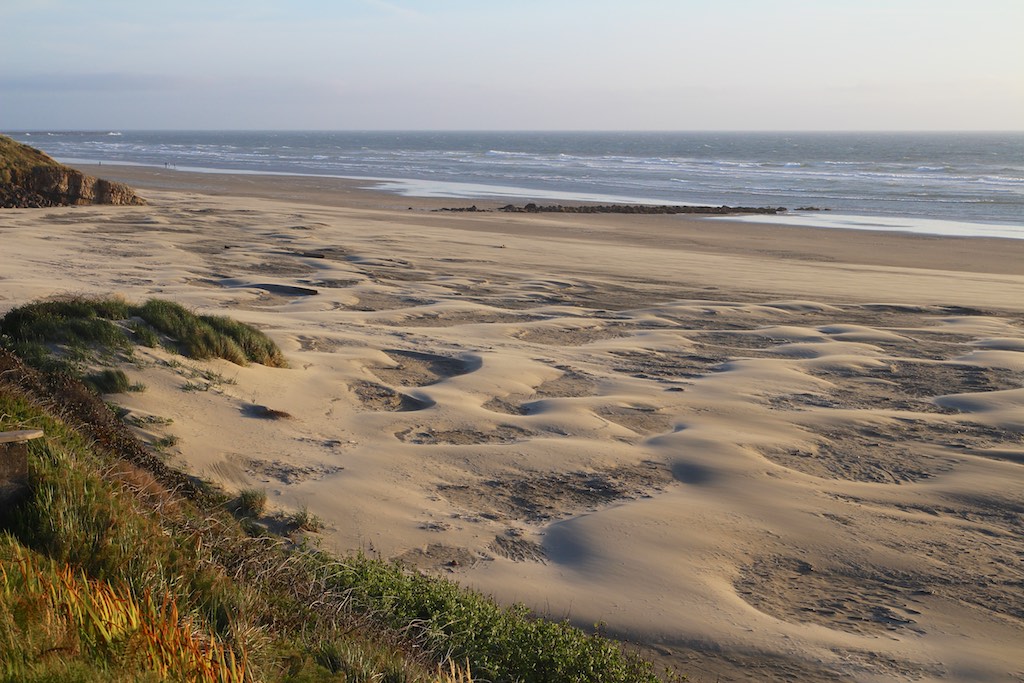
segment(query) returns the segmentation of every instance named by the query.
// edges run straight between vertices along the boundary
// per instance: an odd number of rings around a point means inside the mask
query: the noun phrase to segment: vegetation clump
[[[145,387],[139,383],[132,383],[123,370],[108,368],[86,376],[84,382],[99,394],[110,394],[142,391]]]
[[[267,498],[265,490],[260,488],[248,488],[241,491],[238,497],[236,508],[239,514],[245,517],[257,517],[263,514],[266,507]]]
[[[60,299],[31,303],[9,311],[0,321],[0,339],[4,346],[38,367],[54,368],[62,363],[68,370],[66,356],[89,349],[130,353],[135,343],[154,348],[163,340],[164,345],[189,357],[201,360],[221,358],[239,365],[254,363],[275,367],[286,367],[286,361],[276,344],[256,328],[223,316],[199,315],[174,302],[153,298],[138,306],[117,298],[64,297]],[[54,358],[52,350],[60,350],[65,353]]]
[[[158,299],[151,299],[131,312],[157,331],[164,334],[176,343],[184,355],[197,359],[221,358],[240,365],[252,362],[273,367],[284,367],[286,363],[280,350],[266,335],[253,327],[224,316],[196,315],[177,303]]]

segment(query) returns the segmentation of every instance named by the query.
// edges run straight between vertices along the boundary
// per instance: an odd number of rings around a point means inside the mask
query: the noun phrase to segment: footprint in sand
[[[372,312],[398,310],[427,305],[433,303],[431,300],[416,297],[377,292],[354,292],[357,300],[356,304],[348,307],[350,310],[366,312]]]
[[[301,281],[313,287],[332,289],[345,289],[353,286],[359,284],[362,280],[354,279],[324,278],[309,278]]]
[[[298,335],[296,338],[302,351],[307,351],[327,353],[331,353],[342,347],[357,345],[357,342],[349,340],[308,335]]]
[[[547,557],[542,545],[534,541],[528,540],[521,537],[519,530],[515,529],[508,529],[504,535],[496,535],[494,540],[487,548],[498,555],[516,562],[523,562],[532,561],[546,564]]]
[[[822,367],[801,367],[802,371],[814,377],[831,382],[835,387],[821,396],[812,397],[815,404],[822,405],[822,397],[828,400],[823,404],[833,408],[906,411],[910,412],[955,413],[954,409],[941,407],[932,400],[937,397],[954,394],[986,392],[1020,388],[1022,381],[1021,373],[997,368],[986,368],[966,364],[879,359],[884,363],[876,368],[845,369]],[[791,397],[793,407],[800,408],[800,398]]]
[[[594,413],[603,418],[627,428],[640,435],[662,434],[671,431],[674,425],[673,416],[662,412],[656,407],[643,405],[608,405],[595,408]]]
[[[732,357],[722,354],[708,355],[685,352],[659,351],[646,349],[641,351],[613,351],[609,353],[615,358],[611,370],[641,379],[650,379],[658,381],[682,379],[694,379],[709,374]]]

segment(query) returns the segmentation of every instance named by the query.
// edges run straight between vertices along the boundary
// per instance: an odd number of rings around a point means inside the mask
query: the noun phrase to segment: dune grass
[[[266,491],[261,488],[249,488],[241,490],[236,503],[236,509],[241,516],[248,517],[258,517],[265,511],[267,499]]]
[[[178,344],[183,355],[198,359],[223,358],[239,365],[253,362],[273,367],[283,367],[285,362],[280,350],[266,335],[250,326],[223,316],[197,315],[173,302],[157,299],[151,299],[132,312],[158,332],[162,333]]]
[[[537,619],[523,606],[505,607],[447,580],[426,577],[396,565],[365,556],[338,558],[308,545],[295,546],[231,513],[232,499],[180,475],[146,453],[100,399],[64,375],[55,382],[0,349],[0,430],[43,428],[47,437],[29,443],[29,498],[15,506],[0,506],[0,681],[147,681],[151,680],[378,681],[385,683],[469,683],[473,680],[506,683],[657,683],[653,667],[608,641],[563,623]],[[160,652],[182,651],[192,658],[172,670]],[[200,678],[173,672],[199,669],[201,664],[221,678]]]
[[[162,345],[195,359],[221,358],[239,365],[254,363],[275,367],[286,367],[286,361],[276,344],[256,328],[223,316],[199,315],[174,302],[152,298],[138,306],[117,298],[93,298],[76,296],[32,303],[10,310],[0,321],[0,343],[39,368],[59,362],[50,352],[56,349],[65,355],[78,349],[97,349],[130,353],[135,344],[151,347]]]
[[[84,383],[99,394],[110,394],[143,391],[145,387],[140,383],[132,383],[123,370],[107,368],[87,375],[83,378]]]

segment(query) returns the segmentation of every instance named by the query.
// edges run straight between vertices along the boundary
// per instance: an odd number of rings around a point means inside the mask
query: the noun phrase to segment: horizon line
[[[556,128],[525,128],[521,129],[503,128],[299,128],[140,128],[114,126],[110,127],[71,128],[39,128],[3,129],[4,133],[73,133],[124,132],[236,132],[297,133],[574,133],[582,134],[597,133],[661,134],[736,133],[777,134],[807,133],[828,134],[984,134],[1024,134],[1024,129],[905,129],[901,128],[885,129],[723,129],[698,128],[690,129],[584,129]]]

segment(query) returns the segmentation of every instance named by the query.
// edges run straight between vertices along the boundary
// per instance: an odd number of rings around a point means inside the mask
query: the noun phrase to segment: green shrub
[[[203,316],[202,320],[217,332],[233,341],[240,347],[246,358],[253,362],[272,367],[285,367],[285,362],[280,350],[273,341],[257,329],[224,316]]]
[[[158,450],[164,450],[173,447],[178,444],[179,438],[174,435],[167,435],[154,441],[153,446]]]

